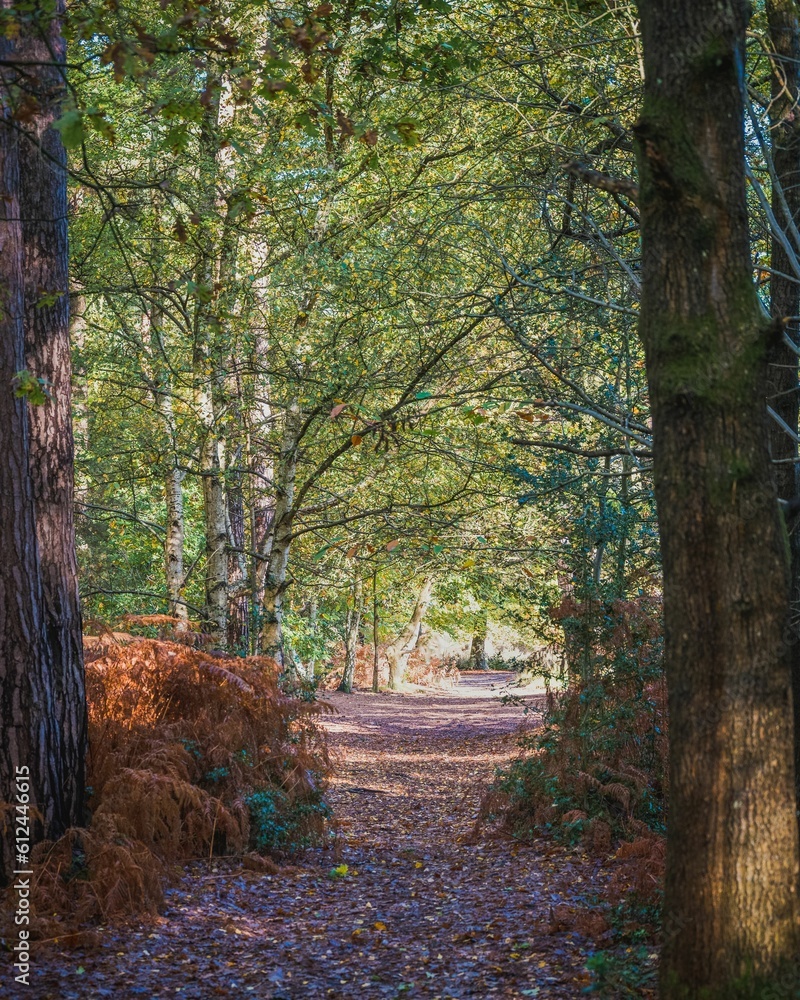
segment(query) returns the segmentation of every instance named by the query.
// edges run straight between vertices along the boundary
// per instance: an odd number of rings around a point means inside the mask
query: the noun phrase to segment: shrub
[[[279,689],[279,666],[269,658],[240,658],[210,654],[183,644],[144,639],[89,652],[86,672],[90,746],[88,769],[90,823],[86,829],[71,829],[58,842],[38,844],[32,859],[37,878],[32,902],[38,917],[34,930],[40,937],[61,935],[69,928],[89,920],[106,920],[135,911],[156,912],[162,901],[162,882],[169,863],[189,858],[246,851],[252,841],[260,850],[289,850],[307,843],[322,831],[328,812],[323,795],[329,763],[324,735],[315,720],[326,704],[291,698]],[[275,817],[271,836],[266,818],[269,800]]]
[[[250,844],[257,851],[266,853],[289,852],[318,843],[325,829],[325,823],[330,817],[331,811],[318,789],[312,789],[305,799],[292,798],[283,789],[275,787],[264,787],[256,790],[244,800],[249,811],[250,825]]]
[[[497,814],[518,837],[549,831],[567,839],[581,838],[598,851],[610,850],[613,838],[640,838],[664,833],[667,771],[666,693],[661,668],[661,636],[659,606],[644,598],[637,601],[617,602],[602,609],[602,621],[594,627],[591,655],[592,669],[588,677],[572,670],[570,686],[560,695],[550,693],[543,728],[521,739],[523,754],[497,778],[481,809],[480,821]],[[570,616],[580,616],[581,607],[567,607]]]

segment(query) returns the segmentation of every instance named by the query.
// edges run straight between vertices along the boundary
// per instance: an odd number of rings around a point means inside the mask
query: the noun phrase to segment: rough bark
[[[641,188],[643,279],[640,330],[645,349],[654,433],[654,482],[660,525],[664,578],[665,654],[670,716],[670,796],[661,987],[662,1000],[692,1000],[764,995],[765,984],[778,984],[797,955],[798,836],[795,809],[790,665],[783,636],[788,620],[788,558],[768,453],[765,406],[767,348],[774,329],[761,313],[751,276],[745,194],[742,84],[748,8],[744,0],[678,0],[672,4],[640,3],[645,72],[644,105],[636,130]]]
[[[432,596],[434,579],[429,577],[424,580],[420,591],[410,620],[394,641],[386,647],[385,652],[389,668],[389,676],[388,687],[392,690],[397,690],[401,688],[404,682],[409,656],[416,646],[419,638],[422,621],[426,612]]]
[[[17,136],[10,124],[11,107],[8,93],[3,89],[0,125],[0,385],[0,462],[0,646],[0,801],[16,803],[16,768],[30,768],[31,800],[44,819],[34,830],[35,836],[57,836],[72,819],[74,781],[64,794],[60,723],[56,716],[52,688],[52,663],[48,646],[38,552],[33,487],[30,472],[28,403],[10,390],[14,375],[25,368],[23,269],[23,242],[18,195],[20,181]],[[13,848],[13,825],[8,823],[0,838],[0,884],[8,879],[16,867]],[[0,37],[0,58],[9,59],[14,53],[8,40]]]
[[[343,674],[338,690],[351,694],[353,686],[357,651],[359,643],[359,631],[361,626],[363,585],[360,577],[356,576],[353,583],[352,606],[348,608],[346,621],[345,636],[345,656]]]
[[[771,202],[775,218],[787,235],[791,223],[800,224],[800,116],[797,109],[800,92],[800,31],[795,0],[768,0],[766,6],[773,59],[773,70],[770,114],[773,166],[776,181]],[[776,338],[768,349],[768,403],[791,429],[798,429],[798,356],[782,338]],[[800,342],[797,316],[800,312],[800,286],[793,276],[793,266],[781,240],[773,233],[771,248],[770,309],[772,317],[783,325],[785,334],[795,345]],[[800,525],[795,517],[790,524],[792,631],[788,635],[792,671],[795,737],[795,768],[798,805],[800,801],[800,652]],[[797,442],[774,421],[769,421],[770,446],[779,497],[788,500],[800,493]]]
[[[42,405],[29,407],[30,458],[46,630],[52,660],[54,705],[59,728],[61,766],[63,775],[62,807],[69,822],[78,824],[82,820],[85,794],[86,712],[81,613],[74,522],[74,446],[71,404],[71,355],[70,348],[66,154],[59,134],[51,125],[60,115],[60,103],[65,92],[64,65],[66,50],[60,23],[64,3],[58,2],[52,21],[26,25],[17,41],[14,54],[25,66],[17,74],[17,83],[39,105],[23,127],[24,137],[19,142],[20,210],[24,247],[25,347],[27,367],[35,377],[46,380],[51,399]]]

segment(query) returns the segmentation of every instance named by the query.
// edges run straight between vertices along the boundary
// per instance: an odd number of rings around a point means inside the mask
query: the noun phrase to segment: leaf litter
[[[186,864],[175,887],[166,891],[166,910],[157,918],[103,929],[92,948],[62,950],[56,942],[33,956],[33,979],[25,994],[46,1000],[177,997],[198,1000],[254,996],[268,1000],[354,1000],[358,998],[424,997],[433,1000],[480,1000],[484,998],[574,998],[592,988],[586,960],[610,933],[599,902],[612,875],[606,859],[547,840],[522,843],[489,829],[475,837],[473,829],[483,793],[495,770],[516,756],[519,725],[537,725],[541,700],[534,695],[507,701],[500,697],[510,675],[478,672],[464,675],[458,688],[447,692],[423,690],[401,694],[325,694],[338,711],[324,721],[337,767],[329,795],[337,821],[331,843],[280,868],[255,856],[201,860]],[[14,997],[9,977],[0,986],[0,997]]]

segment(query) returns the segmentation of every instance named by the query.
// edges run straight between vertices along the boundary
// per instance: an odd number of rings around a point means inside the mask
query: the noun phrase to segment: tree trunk
[[[294,509],[295,482],[298,456],[298,437],[302,423],[302,415],[298,405],[294,402],[286,412],[280,453],[276,475],[276,485],[277,499],[269,539],[265,544],[269,557],[265,574],[261,640],[261,651],[283,664],[283,647],[282,624],[283,595],[286,588]]]
[[[182,483],[185,475],[175,462],[168,470],[165,481],[166,509],[167,519],[164,549],[165,563],[165,581],[169,600],[168,613],[179,621],[178,630],[184,631],[184,623],[188,622],[188,610],[182,598],[185,572],[184,567],[184,516]]]
[[[228,476],[227,502],[228,532],[232,548],[240,551],[230,551],[228,559],[228,577],[230,592],[228,615],[228,648],[232,651],[246,656],[249,649],[249,636],[250,608],[247,566],[243,551],[246,539],[245,522],[245,507],[241,473],[237,471]],[[235,456],[233,464],[239,465]]]
[[[766,6],[774,65],[770,111],[773,166],[776,182],[772,200],[773,214],[789,238],[790,221],[800,225],[800,117],[796,111],[800,91],[800,31],[795,0],[768,0]],[[798,354],[781,339],[776,338],[768,349],[768,403],[789,427],[798,431]],[[770,278],[771,316],[784,324],[784,332],[794,344],[800,343],[797,317],[800,312],[800,287],[783,244],[773,233],[771,249],[772,274]],[[790,525],[792,631],[788,635],[793,684],[795,743],[795,771],[798,806],[800,802],[800,630],[797,617],[800,612],[800,529],[796,517]],[[800,494],[797,443],[774,421],[769,421],[770,446],[779,497],[788,500]]]
[[[195,405],[201,429],[200,470],[203,485],[205,549],[205,609],[206,627],[216,645],[224,649],[227,644],[228,592],[228,519],[225,491],[225,441],[220,403],[224,396],[224,376],[221,363],[221,353],[224,340],[218,306],[223,277],[223,260],[229,247],[226,228],[229,220],[224,202],[218,195],[220,172],[218,158],[220,154],[219,130],[222,84],[213,67],[206,71],[206,87],[211,96],[201,119],[199,142],[199,215],[207,227],[206,234],[207,243],[196,267],[196,283],[201,292],[198,296],[194,319],[193,368]]]
[[[373,607],[373,662],[372,691],[378,694],[379,686],[379,637],[378,633],[379,619],[378,608],[377,585],[378,576],[377,569],[373,571],[372,587]]]
[[[168,602],[168,613],[179,620],[178,630],[183,632],[188,621],[188,610],[182,599],[184,580],[184,545],[185,527],[182,483],[185,475],[179,464],[178,447],[178,429],[174,411],[171,378],[164,348],[161,310],[153,308],[152,314],[146,310],[142,314],[142,344],[147,361],[146,372],[156,409],[160,416],[168,445],[166,452],[167,465],[164,482],[166,511],[166,525],[164,547],[164,571]]]
[[[348,608],[345,635],[345,657],[343,675],[338,690],[350,694],[353,686],[362,613],[362,581],[360,577],[356,576],[353,584],[352,607]]]
[[[42,815],[42,822],[33,824],[32,839],[57,836],[81,814],[76,804],[77,783],[73,774],[65,780],[63,758],[65,738],[76,738],[77,732],[62,732],[53,694],[53,664],[47,640],[48,632],[40,575],[33,487],[30,471],[28,402],[11,391],[13,377],[26,368],[24,327],[23,236],[20,220],[18,138],[11,122],[12,107],[8,91],[3,88],[0,129],[0,367],[0,479],[2,514],[0,518],[0,739],[0,801],[17,805],[17,776],[28,775],[30,803]],[[0,835],[0,883],[7,882],[16,868],[28,868],[15,860],[12,822],[8,822]],[[0,37],[0,58],[7,61],[17,55],[10,39]]]
[[[389,667],[389,678],[388,687],[392,690],[399,690],[403,685],[409,657],[416,645],[419,637],[422,620],[426,612],[432,596],[434,582],[433,578],[426,578],[423,583],[411,618],[394,642],[387,646],[385,652]]]
[[[469,654],[469,660],[470,668],[476,670],[488,670],[488,665],[485,646],[487,633],[487,617],[485,612],[481,612],[475,626],[471,642]]]
[[[60,733],[60,764],[63,774],[62,801],[66,821],[77,824],[83,819],[87,730],[81,613],[74,521],[74,446],[71,404],[71,354],[70,349],[66,154],[59,134],[51,124],[61,116],[60,104],[65,92],[64,69],[66,46],[60,34],[64,3],[58,3],[54,19],[24,29],[16,44],[16,57],[25,63],[23,92],[37,96],[38,110],[26,125],[19,145],[20,209],[24,247],[25,344],[26,366],[35,377],[46,380],[50,401],[27,409],[30,429],[30,458],[46,630],[52,659],[54,704]]]
[[[636,131],[641,190],[643,277],[640,332],[645,348],[654,434],[654,478],[663,556],[666,667],[670,718],[670,796],[661,981],[661,1000],[705,1000],[762,995],[751,982],[775,983],[797,956],[798,833],[795,812],[790,668],[783,634],[788,618],[788,571],[786,547],[768,455],[765,406],[767,347],[774,332],[761,313],[752,279],[745,195],[742,80],[748,8],[745,0],[679,0],[670,4],[640,2],[645,76],[644,107]]]

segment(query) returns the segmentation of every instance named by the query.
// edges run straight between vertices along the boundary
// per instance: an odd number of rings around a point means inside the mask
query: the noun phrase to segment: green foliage
[[[494,789],[502,798],[507,823],[520,836],[546,831],[568,840],[597,837],[598,821],[608,830],[608,838],[639,836],[645,831],[663,834],[665,827],[667,764],[666,706],[660,655],[661,637],[658,603],[641,598],[634,602],[619,602],[604,608],[565,606],[558,609],[564,621],[583,628],[588,617],[595,619],[592,678],[578,679],[560,695],[551,696],[543,728],[521,742],[526,753],[499,775]]]
[[[49,384],[46,379],[32,375],[28,370],[21,370],[14,375],[13,381],[15,397],[27,399],[33,405],[42,405],[51,400],[52,396],[48,388]]]
[[[249,811],[251,847],[262,853],[291,852],[319,843],[325,822],[331,815],[330,808],[319,791],[311,791],[301,799],[295,799],[282,789],[271,787],[257,789],[245,798],[245,803]]]
[[[593,976],[593,983],[583,991],[590,994],[608,998],[627,998],[640,997],[643,989],[655,987],[657,979],[656,957],[651,948],[641,946],[634,948],[597,951],[587,959],[586,968]]]

